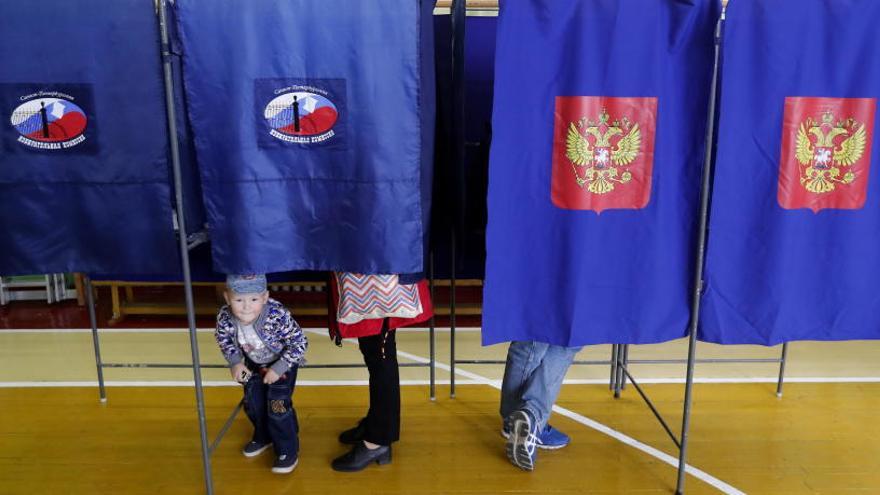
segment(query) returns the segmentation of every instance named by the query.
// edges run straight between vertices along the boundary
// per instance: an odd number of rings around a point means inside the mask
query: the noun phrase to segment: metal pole
[[[460,364],[499,365],[507,364],[505,360],[494,360],[472,359],[460,359],[456,361],[459,365]],[[571,365],[608,365],[610,361],[606,360],[574,360]],[[778,360],[774,360],[774,362],[778,362]]]
[[[54,293],[54,274],[49,274],[44,276],[45,286],[44,285],[46,296],[46,301],[49,305],[55,302]]]
[[[219,445],[225,435],[231,427],[235,419],[239,413],[244,407],[244,399],[242,399],[237,405],[224,424],[214,441],[210,446],[209,451],[212,455],[216,449]]]
[[[450,397],[455,399],[455,369],[456,361],[455,357],[456,325],[455,317],[456,313],[456,248],[455,229],[453,228],[451,239],[451,264],[450,268],[451,272],[450,285],[450,310],[449,314],[450,330]]]
[[[452,101],[453,162],[457,171],[462,170],[465,162],[465,101],[464,76],[465,72],[464,57],[465,30],[466,16],[466,0],[453,0],[451,7],[451,18],[452,40],[451,52],[452,64]],[[455,398],[455,312],[456,228],[459,216],[453,214],[451,242],[452,260],[451,271],[450,306],[450,397]],[[460,199],[459,191],[455,190],[453,196],[456,200]],[[461,206],[455,202],[453,211],[457,212]]]
[[[780,363],[778,380],[777,385],[777,389],[776,393],[777,397],[781,398],[783,393],[784,373],[787,359],[788,347],[788,342],[784,342],[782,347]]]
[[[743,363],[780,363],[780,358],[747,358],[739,359],[733,358],[729,359],[723,358],[710,358],[708,359],[695,359],[695,363],[702,364],[720,364]],[[627,364],[685,364],[689,361],[685,359],[627,359]]]
[[[52,296],[55,302],[59,302],[63,301],[64,296],[64,292],[62,290],[63,284],[59,281],[63,278],[63,274],[52,274]]]
[[[618,344],[612,344],[611,349],[610,367],[609,390],[615,390],[615,385],[617,373],[617,357],[616,359]]]
[[[190,369],[194,366],[190,363],[188,364],[176,363],[104,363],[103,367],[108,368],[145,369]],[[335,364],[311,364],[299,366],[299,369],[362,369],[366,366],[362,363],[337,363]],[[404,363],[399,363],[398,367],[429,367],[428,363],[416,362],[408,362]],[[228,365],[222,364],[201,364],[199,368],[206,369],[228,369]]]
[[[184,203],[178,141],[175,116],[176,116],[172,77],[171,54],[169,42],[166,0],[159,0],[159,22],[164,78],[167,122],[173,172],[176,213],[179,231],[179,246],[184,282],[184,288],[191,349],[200,435],[202,460],[206,493],[210,495],[214,494],[206,421],[204,395],[201,373],[199,350],[196,329],[195,314],[184,211]]]
[[[620,392],[623,388],[623,357],[626,350],[626,344],[617,344],[617,364],[615,367],[616,372],[614,375],[614,399],[620,399]]]
[[[625,390],[627,383],[627,368],[629,364],[629,360],[628,356],[629,352],[629,344],[625,344],[623,347],[623,357],[622,362],[623,364],[621,376],[621,390]]]
[[[722,8],[722,13],[716,25],[713,72],[710,91],[706,125],[705,153],[700,198],[699,222],[697,236],[697,250],[694,262],[694,273],[691,304],[691,315],[689,327],[688,360],[682,426],[676,494],[681,495],[684,491],[684,487],[690,417],[692,403],[693,379],[695,364],[696,340],[699,321],[700,298],[702,289],[703,268],[706,248],[709,201],[713,164],[712,160],[713,154],[714,130],[722,26],[725,18],[726,8]]]
[[[56,276],[54,273],[45,276],[46,278],[46,300],[48,304],[52,304],[57,301],[56,297],[57,291],[57,285]]]
[[[647,395],[632,376],[624,365],[623,369],[625,376],[628,376],[634,387],[664,429],[677,448],[681,447],[680,443],[668,425]]]
[[[430,400],[436,400],[436,390],[435,367],[436,362],[435,353],[436,346],[435,335],[435,317],[433,314],[429,322],[429,337],[430,341],[429,345],[430,367],[429,371],[430,379]],[[434,263],[433,250],[429,251],[429,283],[430,297],[432,304],[436,304],[434,292]]]
[[[103,373],[103,364],[101,356],[99,338],[96,315],[95,302],[93,288],[90,277],[84,276],[85,289],[87,297],[88,312],[90,320],[97,372],[100,400],[103,404],[107,402],[105,383]]]

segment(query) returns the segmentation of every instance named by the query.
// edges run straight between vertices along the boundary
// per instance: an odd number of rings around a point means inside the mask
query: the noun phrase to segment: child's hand
[[[280,377],[275,371],[270,368],[267,371],[263,379],[263,384],[272,384],[278,381]]]
[[[233,366],[230,370],[231,374],[233,380],[239,383],[245,383],[249,379],[250,373],[246,366],[242,363],[238,363]]]

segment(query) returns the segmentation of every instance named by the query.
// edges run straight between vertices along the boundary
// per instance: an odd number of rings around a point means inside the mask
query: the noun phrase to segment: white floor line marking
[[[0,381],[0,388],[26,388],[85,387],[98,386],[98,381]],[[192,380],[111,380],[104,383],[108,386],[121,387],[178,386],[182,387],[195,385]],[[784,383],[880,383],[880,378],[872,377],[865,378],[853,377],[840,379],[830,378],[818,378],[786,379]],[[769,377],[754,379],[695,379],[696,384],[739,384],[762,383],[773,384],[777,383],[776,378]],[[297,380],[297,386],[329,386],[368,385],[367,380]],[[608,379],[565,379],[563,383],[567,385],[608,385]],[[684,379],[670,378],[672,379],[647,379],[638,381],[643,384],[684,384]],[[486,380],[499,383],[488,378],[456,380],[456,384],[487,384]],[[430,380],[401,380],[401,386],[415,386],[428,385]],[[207,387],[237,385],[232,382],[204,380],[203,384]],[[437,379],[435,383],[441,385],[448,385],[451,381],[447,379]],[[305,368],[299,372],[305,371],[323,369],[317,368]]]
[[[98,387],[98,381],[47,381],[43,382],[37,381],[21,381],[17,382],[0,382],[0,389],[7,388],[57,388]],[[191,380],[163,380],[159,381],[105,381],[105,386],[117,388],[132,387],[193,387],[195,383]],[[368,386],[368,380],[297,380],[296,386]],[[238,387],[238,384],[230,380],[217,381],[211,380],[203,380],[203,387]],[[429,385],[429,380],[401,380],[401,386],[422,386]],[[483,384],[483,381],[467,380],[456,381],[457,384]],[[448,385],[450,380],[437,380],[435,384]]]
[[[147,334],[183,334],[188,333],[188,328],[98,328],[99,334],[136,334],[140,333]],[[84,328],[71,328],[67,329],[4,329],[0,330],[0,337],[6,334],[90,334],[92,329]],[[197,333],[213,333],[214,328],[198,328]]]
[[[784,383],[880,383],[880,376],[842,376],[820,377],[788,377],[784,379]],[[778,383],[778,375],[761,377],[698,377],[694,379],[694,383],[701,384],[738,384],[761,383]],[[100,333],[115,334],[172,334],[189,332],[186,328],[111,328],[100,329]],[[0,338],[6,334],[64,334],[68,333],[79,334],[91,333],[91,329],[6,329],[0,331]],[[686,380],[682,377],[641,378],[638,383],[653,384],[684,384]],[[0,388],[52,386],[46,384],[55,382],[25,381],[18,382],[0,382]],[[566,379],[563,384],[607,384],[609,379],[601,378],[595,379]],[[303,328],[307,332],[326,336],[327,328],[310,328]],[[426,329],[414,327],[412,328],[402,328],[395,331],[421,331]],[[198,333],[213,333],[213,328],[199,328]],[[128,383],[142,383],[139,382],[118,381],[116,386],[124,386]],[[479,328],[467,327],[465,331],[479,331]],[[185,387],[187,382],[173,381]],[[58,383],[93,383],[91,382],[56,382]],[[356,339],[345,339],[350,342],[356,344]],[[327,385],[333,385],[333,381],[328,381]],[[487,366],[503,366],[500,364]],[[450,330],[446,326],[445,331]],[[417,385],[422,383],[413,383]]]
[[[880,383],[880,377],[784,377],[783,384],[794,383]],[[779,376],[768,376],[766,377],[733,377],[715,378],[711,377],[695,378],[693,383],[702,384],[750,384],[771,383],[776,384]],[[671,377],[661,377],[659,378],[648,378],[638,379],[638,384],[685,384],[685,378]],[[609,384],[609,378],[602,379],[566,379],[563,384]]]
[[[678,459],[598,422],[560,406],[554,405],[553,410],[558,413],[597,431],[598,431],[656,458],[678,469]],[[684,471],[689,474],[716,488],[723,493],[731,495],[746,495],[731,485],[687,463]],[[455,373],[498,389],[502,388],[500,380],[493,380],[457,367]],[[417,362],[427,362],[430,360],[402,351],[398,350],[398,355]],[[451,370],[448,365],[435,361],[435,366],[440,369]]]

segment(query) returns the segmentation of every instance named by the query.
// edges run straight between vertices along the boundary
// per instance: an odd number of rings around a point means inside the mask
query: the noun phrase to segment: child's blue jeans
[[[246,364],[253,374],[244,387],[244,406],[246,414],[254,426],[253,441],[263,444],[271,441],[276,455],[297,456],[299,448],[298,431],[298,422],[295,410],[292,403],[292,395],[296,380],[297,372],[297,366],[292,367],[277,381],[270,385],[265,385],[258,366],[248,361]]]

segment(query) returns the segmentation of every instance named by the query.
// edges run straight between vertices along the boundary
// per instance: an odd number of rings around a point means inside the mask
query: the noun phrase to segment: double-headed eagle
[[[582,117],[577,126],[571,122],[566,140],[567,146],[566,156],[571,161],[578,185],[583,188],[586,183],[588,191],[597,194],[605,194],[615,189],[615,183],[625,184],[632,179],[632,174],[628,171],[619,172],[617,167],[625,166],[634,161],[639,152],[641,144],[641,133],[637,123],[632,123],[626,118],[609,123],[609,114],[603,109],[596,122]],[[583,135],[578,129],[583,129]]]
[[[865,150],[867,138],[864,124],[855,122],[852,118],[834,123],[834,115],[830,112],[824,112],[821,124],[810,118],[800,125],[797,136],[796,147],[796,157],[801,166],[800,182],[808,191],[820,194],[833,191],[838,183],[843,184],[853,183],[857,175],[851,171],[846,171],[841,175],[843,169],[850,167],[861,158]],[[816,137],[814,143],[810,136]],[[840,142],[841,136],[847,137]],[[840,144],[835,144],[836,139]]]

